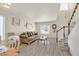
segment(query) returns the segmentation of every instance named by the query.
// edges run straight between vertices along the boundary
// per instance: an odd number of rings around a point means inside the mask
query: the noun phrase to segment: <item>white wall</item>
[[[70,50],[71,54],[77,56],[79,56],[79,45],[78,47],[79,43],[79,16],[78,18],[79,12],[79,7],[78,5],[78,9],[77,9],[74,17],[73,18],[72,22],[73,22],[75,21],[76,23],[69,36],[68,37],[68,43]],[[72,23],[70,24],[73,25]]]
[[[19,26],[13,25],[12,24],[12,15],[11,17],[7,17],[9,18],[6,22],[7,27],[6,25],[7,29],[5,30],[8,32],[14,32],[18,34],[23,32],[30,31],[34,31],[35,30],[35,26],[33,22],[26,17],[22,16],[14,16],[20,18],[20,25]],[[33,25],[33,29],[29,29],[24,26],[26,23],[27,22],[28,22],[32,24]]]
[[[79,19],[76,24],[68,37],[68,44],[70,48],[70,51],[72,55],[79,56],[79,45],[78,47],[79,43]]]
[[[43,25],[50,26],[50,30],[49,34],[44,34],[47,35],[48,38],[55,38],[55,33],[54,33],[52,28],[52,24],[53,24],[57,23],[54,21],[50,21],[52,22],[41,22],[34,24],[36,25],[36,29],[39,34],[40,34],[40,25],[43,26]]]
[[[7,17],[11,16],[12,14],[8,12],[1,9],[0,10],[0,15],[4,16],[5,18],[5,27],[6,27],[6,23]],[[6,36],[7,38],[6,33],[6,28],[5,29],[4,38],[6,38],[2,41],[1,39],[1,44],[6,44],[4,43],[8,41],[7,40]]]
[[[51,29],[50,32],[51,33],[46,36],[50,37],[56,38],[56,33],[54,33],[52,28],[52,24],[57,24],[57,30],[64,26],[67,26],[68,24],[67,25],[68,19],[64,18],[64,16],[63,12],[60,12],[60,13],[57,18],[57,20],[49,22],[40,22],[36,23],[36,29],[39,33],[41,31],[39,30],[40,28],[39,29],[40,25],[49,25]],[[63,39],[63,30],[59,31],[58,36],[59,38],[60,39],[58,40]],[[69,29],[66,29],[66,35],[68,31],[67,30]]]
[[[32,20],[27,17],[21,16],[16,16],[14,17],[19,17],[20,19],[20,25],[19,26],[13,25],[12,24],[12,17],[15,15],[11,16],[7,16],[6,19],[7,17],[6,24],[6,40],[8,36],[8,33],[13,32],[17,35],[19,35],[24,32],[31,31],[35,31],[35,25],[33,21],[30,21]],[[28,22],[32,24],[33,28],[31,29],[26,28],[25,26],[26,22]]]
[[[8,12],[4,10],[0,10],[0,15],[5,16],[5,36],[7,41],[7,36],[9,32],[13,32],[17,34],[17,35],[23,33],[21,32],[31,31],[35,31],[35,25],[31,18],[28,17],[23,15],[22,16],[20,15],[16,15],[12,13]],[[19,17],[20,18],[20,22],[21,22],[20,26],[16,26],[12,25],[12,17],[14,17],[14,16],[18,18]],[[24,25],[26,24],[26,20],[27,21],[32,24],[33,28],[34,29],[27,29]]]

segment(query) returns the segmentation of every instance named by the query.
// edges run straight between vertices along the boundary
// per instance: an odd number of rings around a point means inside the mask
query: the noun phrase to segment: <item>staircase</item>
[[[64,26],[56,31],[56,43],[58,44],[58,48],[59,46],[62,51],[64,51],[62,50],[69,52],[70,53],[70,49],[68,45],[68,37],[71,32],[71,28],[72,30],[74,26],[71,25],[71,23],[76,11],[78,8],[78,6],[79,4],[77,3],[72,14],[69,22],[68,21],[68,26]],[[59,38],[58,34],[62,29],[63,31],[62,30],[63,34],[63,39],[59,40]],[[67,28],[67,32],[66,30]],[[66,33],[67,33],[67,34],[66,35]],[[72,54],[70,54],[70,55],[71,55]]]

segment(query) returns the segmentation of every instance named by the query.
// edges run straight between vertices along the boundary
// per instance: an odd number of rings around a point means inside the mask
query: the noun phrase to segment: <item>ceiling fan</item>
[[[10,8],[11,4],[12,3],[2,3],[0,4],[2,7],[9,8]]]

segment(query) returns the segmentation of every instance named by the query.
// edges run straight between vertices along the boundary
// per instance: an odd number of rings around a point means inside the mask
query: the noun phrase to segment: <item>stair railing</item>
[[[57,30],[56,33],[56,41],[58,44],[58,38],[59,40],[58,34],[63,28],[63,39],[67,38],[66,37],[65,33],[67,33],[65,31],[67,27],[68,31],[67,31],[69,36],[71,29],[73,26],[71,26],[71,23],[75,13],[77,8],[78,8],[79,3],[78,2],[75,6],[74,10],[72,14],[69,22],[68,21],[68,26],[64,26]]]
[[[64,26],[62,27],[58,30],[56,32],[56,42],[58,43],[59,36],[58,35],[61,30],[63,30],[63,38],[65,41],[66,37],[66,27],[68,30],[68,26]],[[72,26],[70,26],[70,29],[74,27]]]
[[[69,22],[68,23],[68,36],[70,33],[70,29],[71,23],[72,21],[77,8],[78,8],[79,3],[78,2],[75,6],[74,10],[72,14]]]

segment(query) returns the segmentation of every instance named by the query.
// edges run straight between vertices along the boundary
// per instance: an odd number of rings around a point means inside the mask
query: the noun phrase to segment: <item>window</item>
[[[4,40],[5,35],[4,34],[5,25],[3,24],[5,24],[4,21],[4,16],[0,16],[0,34],[1,40]]]
[[[50,26],[44,25],[40,25],[40,34],[49,34],[50,32]]]
[[[61,3],[60,6],[60,11],[63,11],[68,10],[68,3]]]

